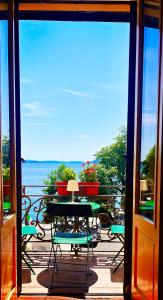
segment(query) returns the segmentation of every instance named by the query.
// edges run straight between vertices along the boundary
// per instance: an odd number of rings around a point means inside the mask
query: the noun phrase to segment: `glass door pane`
[[[0,23],[0,82],[1,90],[0,94],[1,102],[1,136],[2,158],[2,168],[3,178],[2,182],[3,186],[3,208],[4,216],[5,216],[10,213],[11,209],[11,185],[10,162],[10,138],[9,115],[9,93],[8,70],[8,21],[6,20],[1,20]]]
[[[156,164],[155,160],[156,154],[157,132],[157,117],[158,95],[158,86],[159,64],[159,28],[158,19],[149,17],[145,15],[144,20],[144,38],[143,61],[143,76],[142,99],[142,112],[141,135],[141,140],[140,163],[140,192],[139,213],[152,221],[154,217],[154,209],[155,177],[155,168]]]

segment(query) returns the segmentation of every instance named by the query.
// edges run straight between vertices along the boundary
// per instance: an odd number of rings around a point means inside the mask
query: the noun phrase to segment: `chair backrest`
[[[72,216],[81,217],[88,217],[92,216],[92,208],[90,204],[76,204],[72,203],[62,204],[58,203],[48,202],[47,205],[47,214],[50,216],[63,216],[74,217]]]

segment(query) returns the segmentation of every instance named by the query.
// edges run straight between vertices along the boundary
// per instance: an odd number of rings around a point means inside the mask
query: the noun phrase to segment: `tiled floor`
[[[123,293],[123,266],[118,269],[114,275],[113,272],[114,267],[113,262],[113,258],[121,246],[121,243],[99,243],[98,247],[94,249],[94,260],[91,254],[90,259],[90,275],[87,276],[87,281],[86,290],[84,285],[79,283],[84,283],[85,279],[84,265],[85,263],[85,257],[79,255],[79,258],[74,258],[73,252],[64,253],[62,258],[59,257],[59,270],[62,270],[56,274],[54,279],[53,288],[49,289],[51,283],[51,279],[53,264],[51,266],[49,270],[48,270],[47,266],[49,258],[49,252],[43,250],[42,252],[37,249],[33,249],[29,252],[34,262],[33,266],[36,273],[36,275],[31,274],[30,270],[25,265],[23,268],[22,278],[23,282],[22,287],[22,293],[25,295],[35,294],[41,295],[46,294],[39,300],[47,300],[54,299],[61,300],[83,299],[82,295],[86,294],[89,295],[104,294],[119,295]],[[88,298],[90,300],[98,299],[106,300],[105,296],[97,298],[93,296]],[[63,266],[60,262],[65,261],[69,264]],[[37,299],[38,295],[33,297],[28,300]],[[53,294],[53,298],[48,298],[49,294]],[[117,299],[124,299],[122,298],[114,298]],[[63,268],[67,270],[63,271]],[[28,298],[23,298],[27,300]],[[65,298],[69,296],[69,298]]]
[[[118,269],[114,275],[113,270],[109,266],[113,256],[109,256],[105,254],[96,254],[95,258],[90,260],[90,273],[87,277],[86,282],[87,280],[86,291],[87,293],[96,294],[100,293],[106,294],[111,293],[120,294],[123,290],[123,267]],[[55,274],[54,280],[53,287],[50,291],[52,293],[59,294],[72,294],[85,293],[85,267],[83,264],[83,257],[74,260],[74,258],[67,255],[60,260],[66,261],[67,265],[58,264],[59,272]],[[52,272],[52,265],[48,271],[47,264],[47,257],[42,258],[42,255],[36,254],[32,256],[37,264],[41,263],[41,264],[45,263],[45,266],[41,265],[34,268],[36,273],[36,275],[31,274],[30,270],[25,267],[23,269],[23,285],[22,290],[24,294],[48,293],[51,282]]]

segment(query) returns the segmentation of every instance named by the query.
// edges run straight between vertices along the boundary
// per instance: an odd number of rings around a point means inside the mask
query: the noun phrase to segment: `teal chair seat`
[[[125,231],[125,229],[124,225],[111,225],[111,234],[117,234],[118,235],[119,234],[124,235]]]
[[[84,233],[67,233],[57,232],[52,238],[52,242],[56,244],[68,244],[72,245],[75,244],[79,245],[86,244],[92,240],[92,235],[88,235]]]
[[[22,228],[22,235],[32,235],[37,234],[37,231],[35,226],[31,225],[23,225]]]

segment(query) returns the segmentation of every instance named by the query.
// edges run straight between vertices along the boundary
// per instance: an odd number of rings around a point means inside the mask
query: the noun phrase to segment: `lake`
[[[22,185],[44,185],[44,181],[47,177],[47,176],[51,171],[56,169],[61,163],[59,162],[25,162],[23,163],[22,164]],[[73,168],[77,175],[78,175],[81,170],[81,162],[66,162],[65,164],[69,167]],[[41,188],[28,188],[28,193],[37,194],[43,189]]]
[[[47,177],[47,176],[51,171],[56,169],[61,163],[59,162],[25,162],[23,163],[22,164],[22,185],[44,185],[44,181]],[[43,195],[43,190],[42,192],[43,187],[27,187],[26,190],[26,194],[29,195]],[[69,167],[73,168],[77,175],[78,175],[81,170],[81,162],[66,162],[68,163],[64,163]],[[36,216],[36,213],[31,208],[29,215],[31,219],[31,220],[35,220]],[[32,203],[41,197],[34,196],[36,197],[31,197]],[[42,219],[42,214],[39,217],[40,222]],[[39,203],[38,201],[37,205],[38,207]]]

